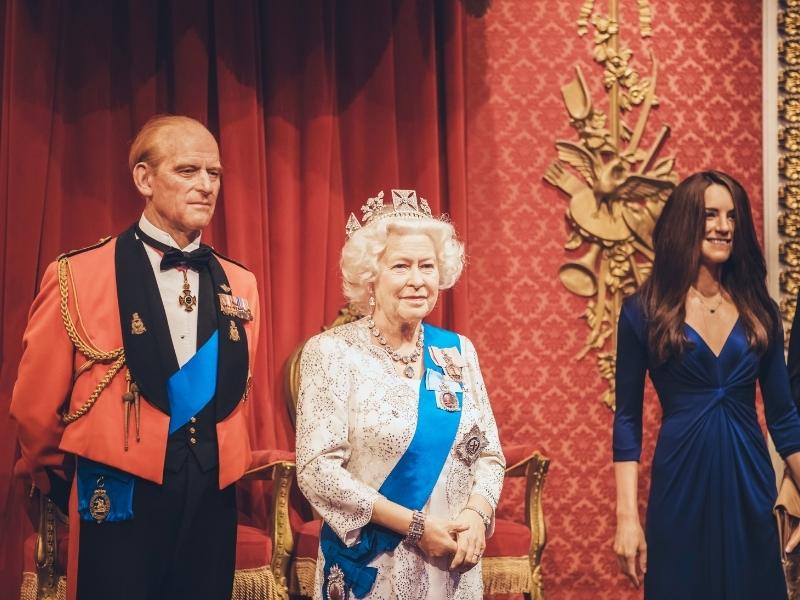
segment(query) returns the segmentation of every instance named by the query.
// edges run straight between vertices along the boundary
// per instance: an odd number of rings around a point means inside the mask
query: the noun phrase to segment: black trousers
[[[203,473],[193,455],[189,457],[178,472],[166,472],[163,486],[137,478],[134,485],[134,517],[131,521],[98,523],[81,520],[77,600],[176,600],[184,598],[194,600],[230,600],[234,575],[237,517],[235,488],[232,484],[223,490],[218,490],[218,472],[216,468]]]

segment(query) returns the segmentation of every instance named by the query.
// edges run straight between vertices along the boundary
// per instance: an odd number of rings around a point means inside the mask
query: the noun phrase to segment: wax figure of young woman
[[[795,481],[800,480],[800,418],[792,400],[783,352],[783,331],[778,310],[767,294],[765,261],[756,237],[748,197],[740,184],[725,173],[710,171],[694,174],[679,184],[670,196],[654,232],[655,257],[652,274],[637,293],[625,300],[619,320],[616,372],[617,408],[614,421],[613,447],[617,493],[617,528],[614,546],[621,570],[638,586],[642,570],[647,600],[784,600],[787,594],[780,562],[780,550],[772,508],[776,495],[775,479],[765,440],[756,418],[755,383],[760,383],[768,428]],[[641,450],[643,386],[648,369],[664,412],[654,456],[645,535],[639,521],[637,499],[638,462]]]
[[[480,561],[502,487],[505,463],[473,344],[463,336],[430,325],[423,321],[435,306],[440,290],[453,286],[463,267],[463,248],[449,222],[432,217],[427,203],[412,190],[392,190],[391,203],[384,204],[382,193],[365,204],[363,226],[351,215],[341,262],[346,296],[370,317],[332,329],[309,340],[302,353],[297,425],[297,472],[300,489],[323,517],[314,599],[318,600],[379,599],[479,600],[483,597]]]

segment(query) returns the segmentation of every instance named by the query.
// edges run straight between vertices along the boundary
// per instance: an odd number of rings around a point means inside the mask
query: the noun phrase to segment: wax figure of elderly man
[[[246,418],[248,389],[258,334],[258,301],[255,277],[245,268],[200,243],[201,232],[212,218],[221,181],[222,167],[216,140],[201,123],[184,116],[159,116],[146,123],[131,146],[129,160],[135,186],[146,202],[140,220],[118,236],[64,255],[48,267],[30,313],[11,411],[18,424],[23,468],[31,474],[35,485],[63,506],[69,493],[70,541],[68,588],[71,598],[131,600],[171,598],[230,599],[234,567],[236,528],[235,482],[248,467],[251,457]]]

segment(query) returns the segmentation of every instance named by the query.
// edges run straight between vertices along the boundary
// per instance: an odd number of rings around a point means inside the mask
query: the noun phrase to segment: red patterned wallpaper
[[[578,317],[585,305],[562,287],[557,277],[558,267],[572,256],[564,248],[566,198],[541,179],[545,169],[555,157],[554,140],[574,139],[560,95],[560,87],[572,77],[574,65],[580,64],[593,92],[593,101],[607,111],[601,86],[602,68],[591,60],[592,37],[579,38],[575,30],[582,0],[493,0],[486,15],[468,24],[468,160],[469,226],[468,230],[470,333],[478,349],[504,442],[533,443],[553,459],[544,495],[549,541],[543,560],[546,590],[549,600],[622,600],[642,597],[619,574],[611,549],[614,531],[614,487],[610,453],[611,412],[597,400],[603,389],[592,358],[574,361],[588,329]],[[637,1],[622,0],[622,42],[634,49],[634,61],[643,75],[651,71],[645,48],[651,48],[660,64],[657,92],[661,105],[651,116],[643,146],[647,147],[663,123],[671,126],[673,132],[661,156],[675,154],[680,177],[705,168],[720,168],[740,179],[750,193],[761,228],[761,3],[752,0],[652,1],[654,36],[643,45],[638,35]],[[640,495],[643,510],[649,483],[648,474],[659,417],[657,401],[651,393],[647,401],[646,433]],[[500,512],[522,519],[522,486],[507,485]],[[608,3],[598,0],[598,10]]]

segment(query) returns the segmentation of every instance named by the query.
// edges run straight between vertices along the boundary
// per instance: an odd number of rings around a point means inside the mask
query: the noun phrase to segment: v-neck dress
[[[614,421],[613,444],[614,462],[639,461],[641,450],[643,392],[645,375],[648,370],[664,412],[654,456],[645,530],[648,550],[645,596],[646,600],[786,600],[787,594],[781,566],[776,525],[772,512],[776,494],[774,474],[763,433],[758,424],[755,405],[755,383],[759,380],[769,431],[780,454],[784,457],[800,450],[800,418],[792,400],[783,351],[783,333],[779,320],[770,346],[762,356],[750,348],[743,325],[738,319],[717,357],[694,328],[684,326],[691,347],[659,366],[647,358],[647,323],[638,294],[624,302],[618,326],[616,374],[617,407]]]

